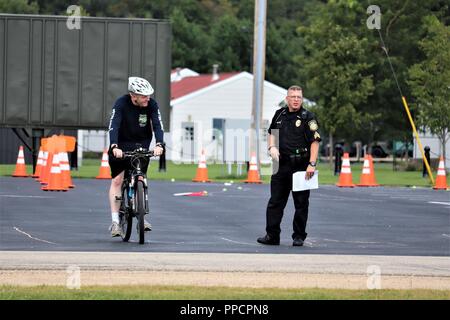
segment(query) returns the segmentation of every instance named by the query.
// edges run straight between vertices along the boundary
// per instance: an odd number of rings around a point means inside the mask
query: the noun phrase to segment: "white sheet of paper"
[[[305,190],[318,189],[318,171],[315,171],[314,175],[308,180],[305,179],[305,177],[306,171],[298,171],[293,174],[292,189],[292,191],[301,191]]]

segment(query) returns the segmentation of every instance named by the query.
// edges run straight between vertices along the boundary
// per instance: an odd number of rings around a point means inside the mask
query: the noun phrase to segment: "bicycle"
[[[154,156],[154,152],[143,148],[139,148],[133,151],[123,152],[123,159],[130,158],[131,160],[131,168],[125,171],[121,189],[121,197],[116,196],[116,200],[120,200],[119,219],[119,224],[121,228],[121,236],[123,241],[127,243],[130,238],[132,229],[133,219],[135,216],[137,219],[137,229],[139,236],[139,243],[144,244],[145,237],[144,222],[144,217],[148,212],[148,203],[147,180],[146,173],[142,172],[141,167],[141,160],[145,158],[150,158]]]

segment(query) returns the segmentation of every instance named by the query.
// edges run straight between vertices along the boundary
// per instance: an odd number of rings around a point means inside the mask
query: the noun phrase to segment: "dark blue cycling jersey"
[[[154,99],[149,100],[147,107],[142,107],[136,106],[132,103],[130,95],[126,94],[116,100],[113,107],[109,126],[109,130],[110,144],[117,144],[119,148],[125,151],[131,151],[138,147],[148,148],[153,138],[153,132],[155,133],[156,143],[163,143],[164,132],[158,105]]]

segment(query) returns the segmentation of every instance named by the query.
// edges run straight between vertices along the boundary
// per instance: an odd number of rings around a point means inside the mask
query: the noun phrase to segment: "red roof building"
[[[182,97],[194,92],[225,80],[240,73],[238,72],[231,72],[229,73],[223,73],[219,74],[215,77],[210,74],[203,74],[196,76],[185,77],[178,81],[171,83],[171,101]]]
[[[250,127],[252,116],[253,84],[253,75],[247,72],[238,72],[218,73],[215,67],[212,74],[191,75],[193,71],[188,69],[183,75],[181,67],[177,74],[173,74],[171,85],[171,98],[170,131],[166,132],[165,139],[168,151],[167,158],[174,161],[191,162],[196,162],[203,149],[207,158],[225,162],[233,162],[242,163],[249,160],[248,142],[250,137]],[[268,142],[264,141],[269,123],[280,103],[286,97],[286,89],[264,80],[262,115],[262,123],[260,128],[264,134],[261,143],[264,147]],[[262,159],[267,157],[265,146],[261,152]]]

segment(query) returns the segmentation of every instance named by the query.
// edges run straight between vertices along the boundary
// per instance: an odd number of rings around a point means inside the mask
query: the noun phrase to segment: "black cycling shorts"
[[[119,175],[119,174],[125,170],[131,169],[132,167],[130,158],[125,159],[121,159],[115,158],[110,150],[108,153],[109,159],[109,165],[111,169],[111,174],[112,178],[114,178]],[[147,158],[145,159],[141,159],[141,168],[142,172],[147,173],[147,171],[149,163],[149,159]]]

